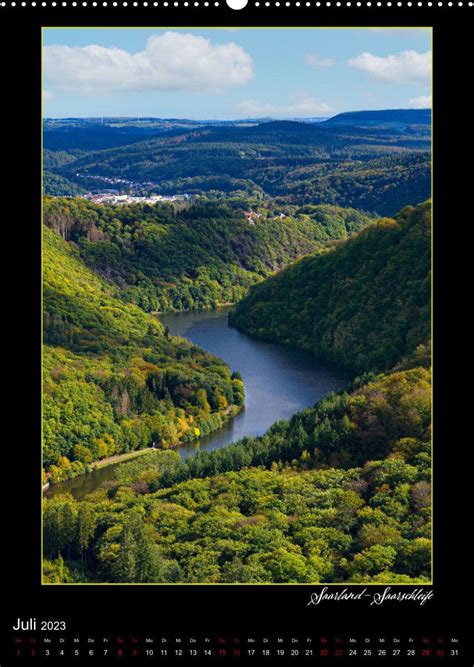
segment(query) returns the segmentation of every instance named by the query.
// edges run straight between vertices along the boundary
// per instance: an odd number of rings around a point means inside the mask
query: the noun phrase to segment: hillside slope
[[[205,201],[192,205],[147,205],[113,206],[97,205],[82,199],[66,199],[46,198],[44,204],[44,223],[77,247],[83,262],[120,288],[120,299],[140,305],[145,311],[166,311],[213,307],[221,303],[236,302],[244,296],[252,284],[336,239],[345,238],[373,221],[373,217],[358,211],[331,206],[277,207],[269,202],[249,202],[239,199],[226,203]]]
[[[305,258],[277,275],[252,288],[248,296],[238,304],[230,319],[232,325],[263,338],[298,347],[357,371],[388,370],[403,357],[414,352],[418,345],[427,343],[430,333],[430,265],[431,207],[428,201],[414,208],[406,207],[393,219],[383,219],[327,252]]]
[[[154,441],[158,447],[166,448],[197,437],[221,426],[224,420],[244,402],[242,381],[233,378],[225,363],[185,340],[169,336],[159,321],[136,306],[120,301],[118,289],[95,274],[83,264],[76,249],[51,230],[45,227],[43,242],[43,300],[44,320],[43,377],[44,381],[43,406],[44,465],[53,482],[85,472],[83,468],[95,460],[149,446]]]

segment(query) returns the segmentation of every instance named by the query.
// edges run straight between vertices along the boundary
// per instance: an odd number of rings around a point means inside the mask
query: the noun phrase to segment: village
[[[105,188],[100,192],[89,192],[75,196],[102,205],[115,205],[145,204],[152,205],[167,202],[194,202],[201,198],[200,194],[178,193],[166,195],[154,193],[149,193],[159,185],[153,181],[138,182],[116,177],[93,175],[87,175],[88,179],[105,182],[108,186],[119,186],[114,188]],[[259,221],[263,222],[266,218],[262,213],[252,210],[244,210],[240,210],[246,219],[248,224],[252,226]],[[277,211],[276,215],[271,218],[274,220],[284,220],[287,216],[282,212]],[[76,173],[76,177],[86,178],[84,174]],[[125,188],[129,192],[124,192]]]
[[[192,201],[198,198],[198,195],[181,194],[167,195],[163,195],[155,194],[147,196],[140,196],[107,191],[102,193],[89,193],[78,196],[98,204],[119,205],[125,205],[139,203],[152,205],[163,202]]]
[[[181,194],[163,195],[159,194],[148,194],[154,189],[158,187],[158,184],[151,181],[143,182],[137,182],[117,177],[113,177],[76,173],[76,177],[84,179],[90,179],[102,182],[110,186],[119,186],[105,188],[100,192],[89,192],[78,196],[98,204],[119,205],[125,205],[137,203],[153,205],[162,202],[194,201],[198,199],[199,195],[185,193]]]

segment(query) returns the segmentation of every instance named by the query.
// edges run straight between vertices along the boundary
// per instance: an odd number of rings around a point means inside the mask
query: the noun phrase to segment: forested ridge
[[[43,327],[44,337],[43,360],[43,462],[50,481],[55,482],[84,472],[91,462],[111,455],[143,448],[155,443],[157,447],[167,448],[197,437],[217,428],[244,403],[243,385],[238,375],[233,377],[225,363],[185,340],[170,336],[155,317],[119,298],[119,289],[92,272],[81,261],[78,250],[48,228],[44,228],[43,245]]]
[[[342,112],[324,122],[329,125],[346,124],[358,126],[365,125],[370,125],[378,127],[401,127],[405,130],[410,129],[412,130],[418,126],[430,126],[432,117],[430,107],[425,109],[367,110],[347,112]]]
[[[353,233],[374,221],[374,217],[359,211],[332,206],[277,206],[271,202],[266,203],[237,198],[225,201],[204,201],[191,205],[173,205],[167,204],[114,206],[98,205],[83,199],[45,197],[43,212],[44,224],[75,246],[82,260],[98,274],[113,282],[120,290],[119,295],[122,300],[138,305],[145,311],[169,311],[213,307],[223,303],[236,303],[246,294],[250,286],[306,254]]]
[[[49,131],[46,146],[68,156],[68,161],[46,167],[54,174],[87,189],[109,188],[111,183],[99,178],[118,178],[138,182],[153,182],[155,190],[162,194],[182,192],[206,194],[240,194],[277,197],[289,203],[331,204],[376,212],[381,215],[392,215],[406,204],[416,204],[430,197],[430,125],[419,121],[420,111],[405,110],[406,117],[403,124],[398,122],[388,127],[367,124],[327,122],[323,123],[308,123],[289,121],[277,121],[255,124],[245,127],[216,125],[182,130],[100,150],[78,150],[61,141],[64,131]],[[54,181],[50,177],[46,184],[46,194],[53,194]]]
[[[326,252],[307,257],[252,289],[247,297],[239,302],[229,319],[232,324],[245,331],[267,339],[298,347],[357,371],[387,370],[396,364],[401,358],[414,353],[418,347],[426,345],[430,334],[430,310],[431,270],[430,256],[431,222],[431,204],[427,202],[416,207],[406,207],[393,219],[383,218],[373,225]]]

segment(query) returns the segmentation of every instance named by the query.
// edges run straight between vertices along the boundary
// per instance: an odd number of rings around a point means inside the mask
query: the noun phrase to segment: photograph
[[[429,586],[433,584],[432,515],[432,138],[433,30],[429,27],[66,27],[43,24],[41,31],[42,136],[41,279],[41,442],[35,443],[43,471],[36,464],[41,548],[37,560],[42,586],[162,585],[317,586],[350,586],[354,593],[371,586]]]

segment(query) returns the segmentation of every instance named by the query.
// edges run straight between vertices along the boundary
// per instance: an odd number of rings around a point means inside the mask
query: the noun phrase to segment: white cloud
[[[431,74],[431,51],[420,53],[414,50],[407,50],[395,55],[391,55],[384,57],[377,56],[370,53],[366,52],[348,61],[349,66],[365,72],[375,79],[382,81],[393,83],[405,83],[424,82],[429,81]]]
[[[312,67],[317,68],[323,68],[331,66],[334,64],[334,60],[328,57],[324,57],[318,54],[313,53],[309,53],[305,55],[306,63]]]
[[[264,116],[294,118],[301,117],[323,116],[332,112],[333,108],[327,104],[319,101],[314,98],[306,92],[301,92],[294,95],[293,99],[289,100],[287,104],[279,105],[268,103],[263,103],[253,100],[242,101],[238,106],[238,111],[240,115],[244,115],[248,117],[260,117]]]
[[[184,91],[219,90],[247,83],[253,76],[252,60],[243,48],[234,43],[216,44],[203,37],[169,31],[161,35],[153,35],[148,39],[145,50],[134,54],[118,48],[93,45],[82,47],[71,47],[62,45],[46,46],[44,50],[44,71],[49,83],[63,91],[83,96],[132,91]]]
[[[51,91],[44,89],[42,92],[43,99],[43,103],[45,103],[53,98],[53,95]]]
[[[409,99],[409,108],[418,109],[431,108],[432,101],[430,95],[425,96],[421,96],[416,98]]]

